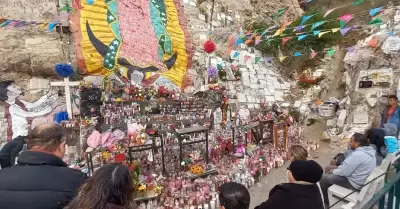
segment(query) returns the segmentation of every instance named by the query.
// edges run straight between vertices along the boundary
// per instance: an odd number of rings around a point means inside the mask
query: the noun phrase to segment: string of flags
[[[38,26],[44,29],[45,28],[47,28],[50,32],[54,30],[54,28],[61,22],[57,21],[50,21],[52,22],[45,21],[47,22],[39,21],[33,21],[19,20],[3,18],[0,17],[0,28],[20,28],[28,26]]]
[[[309,52],[303,53],[305,52],[298,52],[300,51],[295,52],[291,55],[281,56],[275,57],[267,56],[263,58],[258,56],[253,57],[245,54],[243,57],[244,64],[245,64],[250,60],[256,64],[257,64],[263,61],[266,63],[271,63],[274,58],[278,59],[281,62],[285,62],[283,61],[287,59],[285,58],[294,57],[307,56],[311,59],[314,59],[317,55],[326,53],[327,57],[332,57],[336,52],[338,50],[331,48],[329,49],[317,52],[312,49],[311,48]],[[240,60],[240,58],[241,52],[235,51],[234,50],[231,54],[232,59],[236,60]],[[348,53],[353,53],[357,50],[356,49],[355,47],[347,47],[349,48],[345,48]]]
[[[289,40],[297,36],[297,41],[303,40],[311,35],[319,36],[319,38],[328,33],[335,33],[339,31],[343,36],[353,29],[360,26],[347,26],[345,25],[357,15],[364,14],[369,14],[373,19],[365,25],[379,25],[383,24],[382,20],[378,17],[374,17],[385,10],[385,8],[389,8],[396,7],[396,4],[391,6],[379,7],[352,14],[345,14],[339,17],[319,21],[312,23],[304,24],[316,14],[308,15],[302,17],[299,26],[289,27],[292,22],[285,22],[279,29],[278,26],[273,26],[266,29],[260,29],[244,33],[240,28],[239,31],[231,33],[227,33],[222,36],[215,35],[215,39],[223,40],[230,45],[251,44],[257,45],[264,41],[271,41],[277,39],[282,39],[283,45]],[[339,21],[339,27],[330,29],[318,30],[318,28],[330,21]],[[331,9],[325,12],[324,17],[326,17],[336,9],[350,5],[354,5],[356,6],[364,2],[364,0],[357,0],[355,2]],[[311,30],[307,32],[301,30],[310,25]],[[296,33],[289,35],[284,33],[291,32]],[[282,13],[282,10],[277,12],[278,15]],[[293,28],[293,31],[288,30]]]

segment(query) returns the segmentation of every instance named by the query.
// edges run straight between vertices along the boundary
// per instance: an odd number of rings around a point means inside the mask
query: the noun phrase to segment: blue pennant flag
[[[318,35],[321,31],[313,31],[314,36],[315,35]]]
[[[307,37],[308,36],[310,35],[305,34],[307,35],[302,35],[298,36],[298,41],[303,39]]]
[[[370,10],[369,12],[371,17],[375,16],[377,13],[378,15],[378,13],[383,11],[383,7],[378,7],[380,8],[375,8]]]
[[[295,52],[294,55],[294,57],[302,56],[303,55],[299,52]]]
[[[303,16],[301,22],[300,26],[301,25],[302,25],[308,20],[315,15],[306,15],[308,16]]]
[[[311,30],[313,30],[318,27],[324,24],[326,21],[321,21],[314,23],[311,28]]]

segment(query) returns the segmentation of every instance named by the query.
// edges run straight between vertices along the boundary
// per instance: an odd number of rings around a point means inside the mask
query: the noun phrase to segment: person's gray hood
[[[347,178],[352,186],[357,189],[361,187],[365,182],[368,177],[376,166],[376,160],[375,153],[376,153],[374,148],[370,146],[363,146],[359,147],[349,154],[344,161],[338,168],[333,170],[334,175],[342,176]]]
[[[391,123],[386,123],[384,124],[382,129],[384,130],[385,134],[385,136],[395,136],[396,138],[397,133],[397,129],[396,125],[395,125]]]

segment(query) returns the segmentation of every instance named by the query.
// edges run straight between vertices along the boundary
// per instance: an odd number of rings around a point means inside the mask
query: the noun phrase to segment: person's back
[[[270,192],[268,200],[255,208],[256,209],[323,209],[324,207],[319,188],[316,184],[321,178],[323,174],[323,168],[314,161],[297,160],[292,162],[288,168],[288,179],[290,183],[286,183],[275,186]]]
[[[68,168],[61,158],[65,152],[65,140],[62,127],[56,124],[45,124],[36,127],[32,132],[32,136],[28,140],[28,151],[22,152],[18,160],[18,164],[12,167],[0,170],[0,209],[61,209],[75,196],[78,188],[86,178],[86,175],[80,171]]]
[[[15,160],[20,151],[22,150],[25,143],[25,138],[21,136],[19,136],[6,144],[3,146],[0,152],[0,160],[1,168],[3,169],[11,166],[15,164]]]
[[[396,152],[399,148],[399,144],[397,138],[396,139],[397,133],[397,128],[394,124],[388,123],[387,123],[383,125],[383,130],[385,133],[384,141],[387,148],[388,153],[392,153]]]
[[[375,149],[376,164],[377,166],[381,165],[381,164],[383,160],[387,155],[388,153],[385,143],[385,138],[384,140],[385,134],[385,133],[383,129],[377,128],[372,128],[368,130],[367,129],[366,136],[370,142],[370,146]]]

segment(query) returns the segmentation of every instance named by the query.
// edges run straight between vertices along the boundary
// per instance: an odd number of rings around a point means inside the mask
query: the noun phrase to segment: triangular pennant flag
[[[374,25],[372,24],[381,25],[383,23],[381,19],[380,18],[376,18],[368,22],[368,25]]]
[[[334,33],[338,32],[340,29],[341,28],[333,28],[332,31]]]
[[[48,26],[48,30],[50,31],[54,31],[53,30],[57,24],[56,22],[51,22]]]
[[[307,37],[308,36],[310,35],[306,34],[304,35],[302,35],[298,36],[298,41],[303,39]]]
[[[345,27],[347,28],[340,29],[341,35],[344,36],[348,33],[346,32],[348,32],[353,28],[351,27]]]
[[[318,27],[324,24],[326,21],[321,21],[314,23],[311,28],[311,30],[313,30]]]
[[[285,37],[283,38],[282,39],[282,46],[285,46],[286,42],[292,38],[290,37]]]
[[[330,31],[324,31],[326,32],[322,32],[318,34],[319,39],[320,38],[325,34],[332,32]]]
[[[328,52],[328,56],[331,57],[335,54],[336,50],[334,49],[329,49]]]
[[[261,57],[255,57],[255,62],[256,64],[260,62],[261,61]]]
[[[41,23],[40,26],[43,30],[47,25],[47,23]]]
[[[356,48],[354,47],[347,47],[346,50],[347,52],[352,53],[356,51]]]
[[[396,34],[392,31],[387,33],[389,36],[394,36]]]
[[[262,41],[263,40],[256,39],[255,41],[255,45],[257,45],[261,43]]]
[[[233,56],[233,58],[235,58],[239,56],[241,54],[239,52],[235,52]]]
[[[272,58],[270,57],[265,57],[264,60],[265,63],[270,63],[272,60]]]
[[[301,31],[303,27],[302,25],[298,25],[300,26],[296,26],[295,31],[300,32],[301,32]]]
[[[5,27],[12,22],[11,20],[8,20],[4,21],[4,22],[0,24],[0,27]]]
[[[340,21],[340,28],[344,28],[344,27],[346,24],[346,22],[341,20]]]
[[[308,16],[303,16],[301,21],[300,25],[304,25],[304,23],[312,17],[315,15],[306,15]]]
[[[285,13],[286,9],[287,8],[282,8],[278,10],[277,13],[276,12],[273,16],[273,19],[275,19],[279,17],[283,14]]]
[[[261,36],[255,36],[255,40],[261,40]]]
[[[358,0],[354,2],[353,1],[353,5],[358,5],[364,2],[364,0]]]
[[[278,29],[273,36],[274,37],[280,35],[280,29]]]
[[[317,30],[319,31],[313,31],[313,33],[314,35],[318,35],[321,31]]]
[[[325,18],[326,17],[337,8],[334,8],[329,10],[324,14],[323,18],[324,17]]]
[[[317,56],[318,53],[316,52],[312,49],[310,49],[311,51],[310,58],[313,59]]]
[[[251,57],[252,56],[245,55],[244,58],[244,62],[246,63]]]
[[[368,43],[369,46],[375,48],[378,46],[378,39],[375,37],[373,37]]]
[[[303,55],[299,52],[295,52],[294,55],[294,57],[302,56]]]
[[[286,27],[292,23],[292,21],[286,21],[282,26],[280,29],[280,32],[281,36],[286,29]]]
[[[268,31],[268,29],[265,29],[261,34],[261,36],[264,36]]]
[[[369,12],[371,17],[375,16],[377,14],[383,11],[383,7],[378,7],[380,8],[375,8],[370,10]]]
[[[239,45],[245,42],[243,40],[242,38],[238,38],[240,39],[237,39],[236,44],[237,47]]]
[[[280,62],[283,62],[286,58],[286,56],[282,56],[284,57],[279,57]]]
[[[343,21],[346,23],[352,19],[354,17],[353,14],[346,14],[344,15],[343,15],[337,18],[338,20]]]

